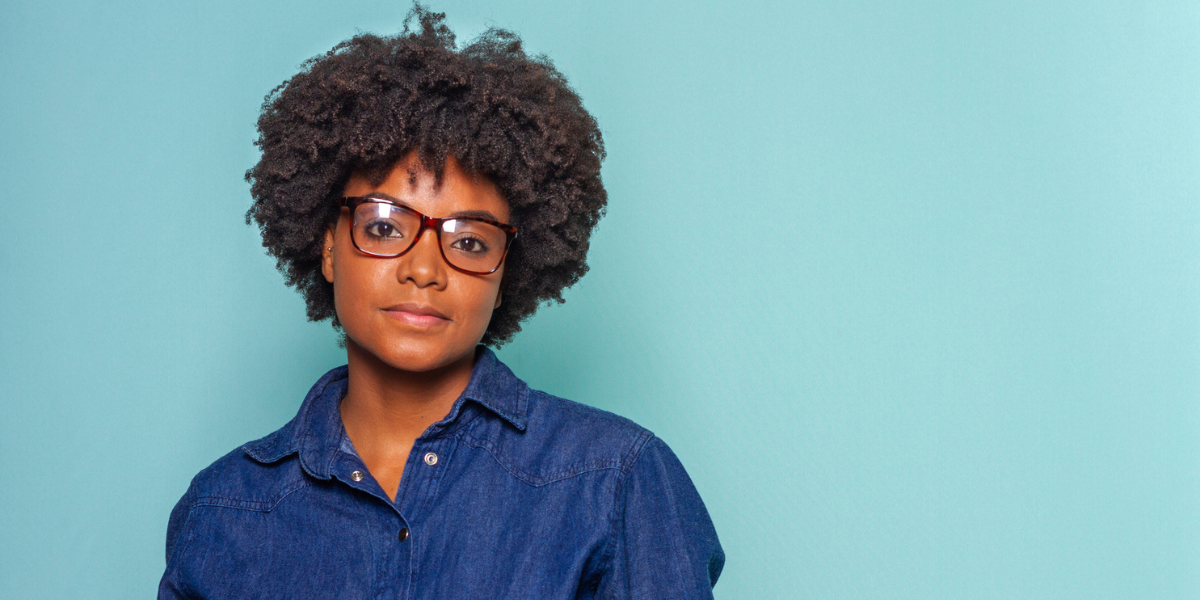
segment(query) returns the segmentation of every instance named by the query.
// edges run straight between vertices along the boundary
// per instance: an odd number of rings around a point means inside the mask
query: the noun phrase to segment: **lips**
[[[416,303],[401,303],[383,309],[390,317],[404,323],[419,327],[430,327],[449,322],[450,318],[430,306]]]

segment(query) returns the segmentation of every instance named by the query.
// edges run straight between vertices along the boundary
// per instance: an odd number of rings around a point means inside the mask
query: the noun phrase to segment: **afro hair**
[[[460,50],[442,15],[415,4],[398,36],[360,34],[301,64],[299,72],[266,95],[258,122],[260,161],[245,174],[254,201],[245,218],[258,224],[264,245],[288,283],[303,294],[310,321],[330,320],[339,331],[332,286],[321,274],[323,235],[339,216],[338,199],[351,173],[363,172],[381,181],[392,164],[413,151],[441,179],[447,156],[452,156],[468,171],[494,180],[508,204],[519,233],[506,259],[501,291],[504,301],[494,312],[481,343],[498,346],[508,341],[543,302],[563,302],[562,293],[586,273],[590,235],[605,210],[607,197],[599,172],[605,153],[599,126],[564,77],[544,55],[527,56],[517,35],[494,27]]]

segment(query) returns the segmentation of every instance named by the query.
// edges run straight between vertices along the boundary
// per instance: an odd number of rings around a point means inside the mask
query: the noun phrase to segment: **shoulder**
[[[633,449],[633,445],[639,445],[654,437],[652,432],[627,418],[605,410],[536,390],[530,389],[528,408],[528,428],[558,439],[568,439],[609,448]]]
[[[627,473],[644,447],[656,438],[652,432],[629,419],[608,411],[532,389],[528,389],[525,426],[522,431],[498,426],[494,420],[472,428],[462,437],[466,444],[489,451],[507,469],[519,478],[535,485],[545,485],[591,472],[608,471],[614,474]]]
[[[186,531],[193,528],[198,514],[204,514],[207,507],[263,512],[269,511],[288,495],[309,485],[309,481],[303,476],[295,452],[278,457],[272,462],[263,462],[261,454],[257,459],[252,448],[260,448],[264,442],[277,441],[283,429],[265,437],[232,450],[199,472],[192,480],[187,490],[174,507],[169,517],[166,550],[166,557],[169,564],[181,537],[187,538]]]
[[[276,432],[238,447],[219,458],[195,476],[185,497],[191,506],[215,506],[248,510],[269,511],[285,496],[309,484],[303,473],[295,449],[279,449],[281,438],[285,433],[286,426]]]

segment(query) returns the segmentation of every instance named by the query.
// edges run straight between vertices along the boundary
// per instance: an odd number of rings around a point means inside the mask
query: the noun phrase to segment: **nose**
[[[399,283],[411,282],[419,288],[423,288],[431,285],[438,290],[444,289],[447,281],[447,266],[442,256],[437,233],[432,227],[426,227],[421,230],[413,247],[406,253],[396,258],[396,273]]]

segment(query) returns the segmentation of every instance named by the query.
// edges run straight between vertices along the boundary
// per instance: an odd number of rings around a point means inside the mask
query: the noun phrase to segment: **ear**
[[[322,272],[327,282],[332,283],[334,282],[333,260],[332,249],[335,245],[334,228],[327,228],[322,246],[322,262],[321,266]]]

